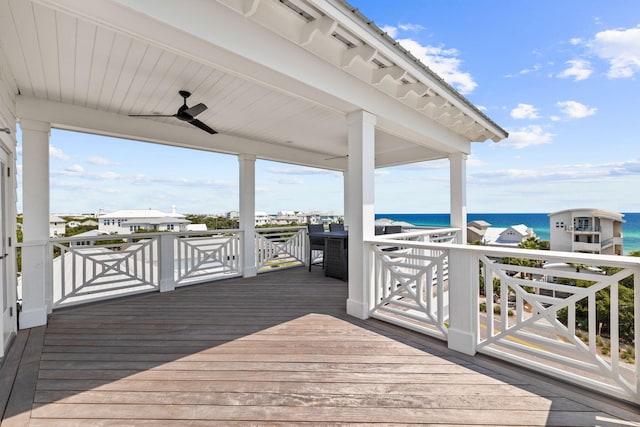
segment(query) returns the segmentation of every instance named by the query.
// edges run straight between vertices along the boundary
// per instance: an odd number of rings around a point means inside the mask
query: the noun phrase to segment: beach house
[[[624,214],[598,209],[588,209],[583,208],[563,210],[549,214],[550,226],[550,249],[557,251],[578,252],[599,254],[620,255],[624,254],[623,245],[623,235],[622,231],[624,220]]]
[[[115,424],[326,424],[356,422],[396,423],[505,424],[513,417],[523,424],[594,425],[636,418],[624,405],[640,403],[637,366],[621,360],[631,339],[610,328],[611,356],[605,361],[596,345],[597,324],[565,325],[558,315],[568,307],[574,322],[575,304],[634,276],[639,288],[640,259],[466,245],[467,206],[466,161],[473,144],[507,139],[507,132],[380,28],[343,0],[0,0],[0,266],[2,389],[3,416],[8,422],[68,425]],[[76,238],[91,244],[74,247],[73,239],[49,239],[50,190],[49,139],[52,128],[235,155],[238,161],[239,229]],[[343,177],[346,235],[326,237],[327,261],[340,259],[344,281],[327,277],[321,267],[308,269],[311,260],[306,226],[264,231],[256,228],[256,164],[260,159],[336,171]],[[375,168],[437,160],[445,160],[449,166],[450,228],[375,236]],[[616,267],[618,273],[586,288],[523,280],[544,260]],[[517,318],[508,319],[505,305],[499,318],[489,297],[480,311],[480,291],[514,298]],[[21,137],[23,241],[16,244],[18,133]],[[572,296],[564,300],[540,299],[538,288],[561,289]],[[606,397],[566,386],[559,380],[607,393]],[[17,293],[18,252],[21,260],[21,294]],[[522,265],[502,261],[523,258],[538,261]],[[612,303],[609,319],[624,319]],[[590,337],[587,346],[577,334]]]
[[[100,215],[97,217],[98,223],[98,232],[106,234],[128,234],[143,231],[168,231],[173,232],[186,231],[189,221],[185,219],[185,215],[177,213],[174,206],[170,213],[160,211],[151,209],[136,209],[120,210]]]

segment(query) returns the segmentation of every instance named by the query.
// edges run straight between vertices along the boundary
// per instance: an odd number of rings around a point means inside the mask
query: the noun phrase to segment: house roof
[[[66,223],[66,221],[60,217],[55,215],[50,215],[49,218],[49,222],[51,223],[55,222],[59,222]]]
[[[469,153],[471,141],[500,140],[508,134],[370,21],[342,0],[321,0],[249,1],[225,0],[190,3],[187,9],[179,2],[158,2],[143,0],[0,0],[0,57],[4,77],[15,95],[18,119],[51,122],[54,127],[231,154],[250,154],[260,158],[343,171],[347,169],[347,115],[364,110],[376,116],[376,167],[444,158],[457,152]],[[187,103],[192,106],[202,102],[208,106],[197,118],[218,131],[214,136],[174,118],[129,118],[130,114],[174,114],[183,101],[178,90],[193,92]]]
[[[571,213],[575,216],[576,215],[582,215],[586,214],[594,217],[603,218],[607,218],[612,220],[626,222],[622,219],[624,218],[624,214],[606,210],[591,208],[576,208],[574,209],[568,209],[555,212],[549,214],[549,218],[550,217],[561,214],[567,213]]]
[[[514,225],[504,230],[506,231],[510,229],[514,231],[524,237],[528,235],[529,233],[530,228],[523,224],[517,224],[519,225]]]
[[[134,208],[129,210],[120,210],[109,213],[99,216],[99,219],[107,218],[120,219],[128,218],[129,219],[140,219],[163,218],[185,218],[185,215],[176,213],[166,213],[158,210],[148,209],[135,210]]]

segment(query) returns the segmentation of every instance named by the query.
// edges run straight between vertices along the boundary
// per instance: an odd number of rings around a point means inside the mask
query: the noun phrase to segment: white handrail
[[[447,243],[425,243],[401,239],[398,234],[365,241],[374,261],[371,283],[371,315],[448,341],[450,348],[469,354],[481,352],[637,403],[640,402],[639,368],[640,292],[640,258],[631,257],[463,245]],[[633,294],[634,310],[619,305],[622,291]],[[444,270],[448,264],[448,276],[445,280],[423,281],[424,277],[433,277]],[[609,313],[605,320],[596,315],[596,307]],[[484,294],[480,294],[480,283],[484,283]],[[543,268],[544,264],[555,264],[553,268]],[[596,267],[608,267],[608,274]],[[395,248],[387,254],[382,248]],[[634,336],[622,336],[620,330]],[[602,328],[604,324],[608,329],[604,335]]]

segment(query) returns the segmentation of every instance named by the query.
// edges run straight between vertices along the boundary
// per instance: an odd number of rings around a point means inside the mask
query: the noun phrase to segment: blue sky
[[[390,34],[511,134],[508,139],[497,143],[474,143],[468,163],[468,212],[547,212],[578,207],[591,207],[624,212],[640,212],[640,21],[640,7],[635,0],[538,0],[532,1],[492,0],[483,2],[456,0],[351,0],[351,4]],[[121,209],[150,208],[169,211],[173,204],[182,213],[218,213],[238,209],[238,166],[236,157],[139,143],[52,130],[51,145],[51,212],[90,212]],[[262,161],[256,162],[258,187],[256,209],[274,213],[280,210],[343,210],[342,174]],[[449,211],[448,161],[382,169],[376,175],[376,213],[440,213]]]

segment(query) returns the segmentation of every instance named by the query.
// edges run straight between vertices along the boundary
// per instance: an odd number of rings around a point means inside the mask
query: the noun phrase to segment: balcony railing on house
[[[468,354],[483,353],[636,403],[640,403],[638,372],[638,334],[640,319],[640,258],[458,245],[456,229],[428,229],[381,236],[365,242],[370,273],[367,299],[371,316],[447,341],[450,347]],[[47,292],[51,308],[62,307],[142,292],[155,291],[243,275],[242,229],[190,233],[154,233],[51,240],[53,285]],[[256,269],[260,273],[302,265],[309,262],[305,227],[256,229],[255,241]],[[544,269],[544,263],[566,263],[567,269]]]
[[[160,290],[164,285],[170,288],[234,277],[242,275],[241,230],[219,230],[205,232],[151,233],[74,238],[75,237],[51,239],[49,244],[52,252],[52,289],[48,292],[49,306],[56,308],[124,296],[144,292]],[[304,227],[283,227],[256,230],[255,239],[256,257],[256,267],[259,273],[303,265],[306,261],[306,232]]]
[[[640,279],[640,258],[513,249],[394,241],[394,250],[388,250],[390,242],[377,239],[367,242],[373,272],[370,304],[371,316],[448,341],[450,346],[469,354],[480,352],[636,403],[640,403],[638,344]],[[542,267],[547,262],[568,264],[566,269],[549,271]]]

